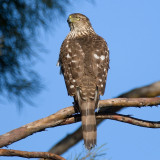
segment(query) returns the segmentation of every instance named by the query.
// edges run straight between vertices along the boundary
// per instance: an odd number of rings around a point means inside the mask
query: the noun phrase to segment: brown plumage
[[[69,95],[74,97],[75,104],[77,104],[81,114],[83,135],[85,146],[88,149],[90,149],[96,145],[96,138],[97,134],[96,129],[96,125],[95,110],[98,106],[99,96],[104,94],[107,74],[109,67],[109,51],[106,43],[104,39],[96,34],[93,29],[88,18],[80,13],[76,13],[70,15],[67,21],[70,27],[70,32],[66,38],[63,42],[61,47],[59,59],[59,63],[61,67],[61,72],[63,73],[67,89]]]

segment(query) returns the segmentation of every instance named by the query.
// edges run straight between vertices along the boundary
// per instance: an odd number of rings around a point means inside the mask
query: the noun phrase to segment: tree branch
[[[32,152],[22,151],[16,150],[4,149],[0,149],[0,156],[13,156],[11,157],[16,156],[26,158],[42,158],[56,160],[65,160],[64,158],[58,155],[52,153],[46,152]]]
[[[139,107],[150,106],[154,106],[159,105],[160,101],[160,98],[158,97],[154,97],[156,98],[116,98],[105,100],[101,100],[99,104],[99,107],[108,107],[108,106],[112,108],[115,107]]]
[[[125,93],[120,95],[119,98],[144,98],[155,97],[160,95],[160,81],[158,81],[156,82],[151,84],[143,87],[137,88]]]
[[[62,123],[67,116],[71,115],[75,112],[73,107],[68,107],[66,108],[61,110],[56,113],[49,116],[45,118],[29,123],[19,128],[13,130],[7,133],[0,136],[0,148],[4,146],[6,146],[26,137],[33,134],[34,133],[39,132],[45,130],[45,128],[48,128],[56,126]]]
[[[146,86],[134,89],[130,91],[119,96],[117,97],[121,98],[125,98],[123,97],[130,98],[134,98],[153,97],[160,96],[160,81],[158,81],[156,82]],[[80,126],[76,131],[71,134],[68,135],[57,143],[57,144],[50,149],[49,152],[59,154],[61,154],[65,152],[70,148],[79,142],[83,138],[82,135],[82,130]],[[107,113],[111,113],[113,114],[121,110],[124,107],[109,107],[105,109]],[[101,119],[96,121],[98,126],[103,120]]]
[[[97,118],[100,119],[109,119],[123,122],[138,126],[150,128],[160,128],[160,121],[148,121],[139,119],[124,115],[116,114],[112,114],[114,115],[98,115]]]
[[[138,126],[150,128],[160,128],[160,121],[148,121],[136,118],[131,117],[127,115],[117,114],[105,114],[101,113],[103,114],[98,115],[100,114],[96,115],[97,120],[98,119],[107,119],[114,120],[127,123]],[[71,124],[77,122],[81,121],[81,119],[80,115],[75,115],[74,117],[66,118],[66,119],[61,125]]]
[[[67,118],[73,114],[75,114],[74,107],[72,106],[64,109],[62,109],[56,113],[51,115],[47,117],[30,123],[19,128],[13,130],[5,134],[0,136],[0,147],[6,146],[26,137],[33,134],[33,133],[45,130],[45,128],[47,128],[54,127],[59,125],[63,125]],[[109,106],[113,108],[114,107],[123,106],[123,107],[127,106],[128,107],[133,106],[137,107],[151,106],[160,104],[160,98],[114,98],[116,99],[111,99],[100,101],[99,106],[102,107]]]
[[[115,114],[109,114],[107,115],[97,115],[96,118],[98,119],[100,119],[96,121],[99,123],[100,121],[99,120],[105,119],[109,119],[123,122],[138,126],[150,128],[160,128],[160,122],[152,121],[147,121],[131,117],[125,115]],[[82,132],[82,128],[81,127],[77,129],[75,133],[74,131],[74,137],[73,134],[71,134],[67,135],[62,141],[55,146],[55,150],[53,147],[52,150],[49,150],[50,153],[53,150],[58,153],[61,154],[62,152],[63,151],[68,149],[68,146],[72,146],[74,145],[83,138],[81,132]],[[79,114],[78,116],[74,117],[66,118],[66,119],[61,125],[69,124],[74,123],[82,120]],[[67,145],[62,145],[65,143]]]

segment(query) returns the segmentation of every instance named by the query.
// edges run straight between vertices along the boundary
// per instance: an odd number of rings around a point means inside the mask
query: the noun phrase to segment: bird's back
[[[109,66],[109,54],[107,45],[103,38],[95,34],[91,36],[85,36],[72,39],[68,39],[66,38],[62,45],[61,49],[60,58],[60,63],[63,75],[64,75],[66,85],[69,95],[74,96],[74,98],[79,107],[80,113],[81,111],[82,124],[83,136],[86,148],[90,149],[95,146],[96,142],[96,136],[97,134],[96,129],[96,125],[95,108],[97,108],[98,101],[99,99],[99,95],[103,95],[105,88],[107,73]]]

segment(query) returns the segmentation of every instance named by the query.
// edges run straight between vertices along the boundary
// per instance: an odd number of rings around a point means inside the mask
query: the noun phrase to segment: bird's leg
[[[79,113],[80,112],[78,103],[77,102],[75,98],[74,97],[74,102],[72,102],[75,112],[75,113]]]
[[[99,101],[98,100],[96,112],[98,113],[100,109],[99,105]]]

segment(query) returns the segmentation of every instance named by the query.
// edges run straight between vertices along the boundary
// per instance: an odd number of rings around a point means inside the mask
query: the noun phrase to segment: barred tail
[[[89,100],[91,101],[82,101],[81,103],[80,110],[81,108],[82,128],[83,136],[85,147],[88,149],[92,149],[96,144],[97,134],[96,125],[95,108],[95,104],[96,106],[94,99],[93,101]]]

